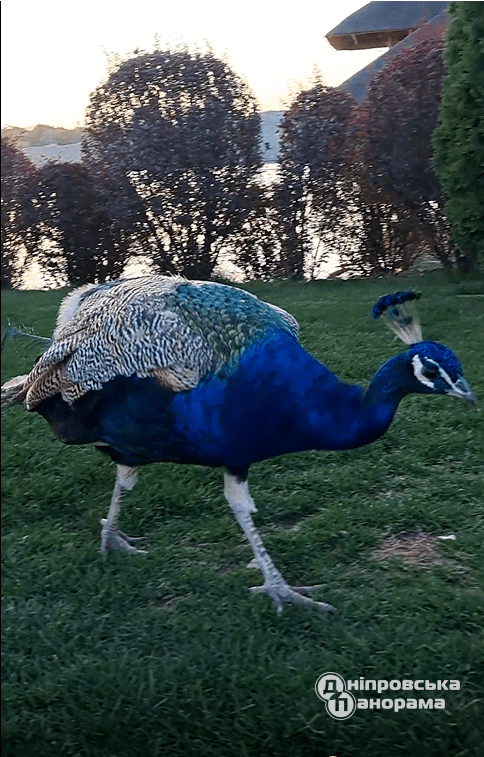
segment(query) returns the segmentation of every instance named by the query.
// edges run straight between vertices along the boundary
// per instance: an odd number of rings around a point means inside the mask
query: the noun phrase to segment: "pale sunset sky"
[[[69,128],[82,124],[89,94],[107,75],[107,52],[124,54],[135,49],[151,50],[156,35],[161,44],[184,42],[191,44],[209,42],[217,56],[226,55],[233,69],[247,81],[258,99],[261,110],[282,110],[290,95],[301,85],[307,85],[314,67],[318,67],[328,85],[338,85],[381,53],[377,50],[347,52],[334,50],[325,39],[325,34],[365,3],[353,0],[334,2],[307,0],[287,2],[272,0],[243,0],[237,3],[221,0],[84,0],[5,0],[1,3],[2,19],[2,125],[28,127],[40,123]]]

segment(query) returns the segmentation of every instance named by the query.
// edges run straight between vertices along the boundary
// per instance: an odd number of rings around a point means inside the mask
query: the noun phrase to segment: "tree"
[[[452,235],[461,253],[463,271],[471,270],[484,261],[484,39],[484,15],[482,3],[450,2],[449,7],[450,24],[446,38],[445,61],[448,70],[444,80],[440,121],[433,135],[435,169],[440,178],[447,200],[445,209],[452,231]]]
[[[1,142],[1,246],[2,250],[1,281],[2,288],[11,288],[19,285],[22,277],[22,268],[19,257],[19,253],[25,241],[25,228],[21,201],[24,194],[26,184],[35,170],[34,166],[16,146],[13,142],[2,137]]]
[[[340,265],[339,274],[361,277],[374,277],[401,273],[409,268],[421,254],[423,242],[422,230],[416,224],[411,212],[400,206],[396,206],[376,195],[368,185],[364,183],[364,175],[359,174],[358,194],[353,215],[346,229],[353,244],[347,245],[340,250]]]
[[[444,212],[444,199],[440,183],[432,168],[431,134],[437,122],[443,76],[443,44],[441,38],[424,39],[411,47],[405,48],[386,65],[371,81],[365,99],[356,113],[357,136],[353,163],[357,174],[364,205],[373,206],[380,218],[380,249],[376,257],[377,271],[386,258],[385,268],[390,272],[407,269],[422,252],[430,253],[445,266],[451,266],[454,259],[459,263],[459,254],[451,240],[448,224]],[[368,242],[375,242],[374,233],[361,250],[364,258],[368,259]]]
[[[282,118],[280,125],[280,182],[276,195],[281,218],[281,234],[283,242],[283,257],[289,275],[298,278],[315,276],[328,253],[337,250],[347,242],[348,235],[345,229],[355,188],[347,169],[347,155],[352,133],[352,113],[355,102],[346,93],[327,87],[316,76],[316,82],[310,89],[300,92]]]
[[[86,115],[86,136],[83,142],[83,159],[94,176],[104,175],[104,187],[116,187],[116,193],[104,192],[104,201],[116,216],[123,219],[125,231],[131,234],[161,272],[180,273],[190,278],[209,278],[216,264],[223,244],[246,220],[258,198],[256,176],[261,164],[259,149],[260,120],[254,98],[247,86],[230,68],[227,62],[216,58],[210,50],[192,52],[185,48],[134,55],[122,62],[117,61],[107,80],[92,93]]]
[[[342,272],[348,275],[371,276],[402,272],[411,266],[420,255],[430,253],[448,267],[461,258],[452,242],[444,208],[442,190],[431,164],[431,134],[437,121],[443,74],[442,40],[438,29],[431,37],[422,37],[418,43],[391,57],[385,67],[371,81],[365,100],[358,108],[343,92],[327,88],[318,80],[310,90],[299,94],[281,122],[281,180],[279,202],[283,219],[282,238],[287,247],[287,257],[294,275],[316,275],[326,250],[339,253]]]
[[[24,196],[24,216],[30,232],[29,244],[41,266],[55,284],[64,284],[66,277],[70,284],[96,283],[119,277],[127,260],[129,250],[127,237],[101,207],[97,200],[94,182],[86,168],[77,163],[58,163],[51,161],[31,175],[30,185]]]
[[[275,193],[273,182],[269,179],[265,185],[262,181],[259,189],[258,196],[245,220],[232,236],[226,239],[223,250],[223,258],[228,260],[242,270],[245,280],[270,280],[288,278],[289,272],[283,254],[283,249],[279,238],[280,226],[280,220],[274,198]]]

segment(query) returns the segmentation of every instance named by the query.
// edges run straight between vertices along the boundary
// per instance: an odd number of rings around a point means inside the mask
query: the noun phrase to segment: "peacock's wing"
[[[191,282],[184,279],[153,276],[79,288],[72,293],[62,302],[52,343],[37,363],[25,381],[23,391],[27,408],[32,410],[43,400],[60,392],[64,400],[70,403],[92,390],[97,390],[117,376],[153,377],[175,392],[195,387],[203,377],[232,370],[242,352],[270,330],[287,331],[297,339],[298,325],[291,315],[237,288],[209,282]]]

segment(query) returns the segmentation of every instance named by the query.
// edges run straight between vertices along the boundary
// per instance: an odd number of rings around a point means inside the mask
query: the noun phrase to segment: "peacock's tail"
[[[20,375],[13,378],[4,383],[1,388],[1,403],[2,407],[7,407],[22,403],[25,399],[28,387],[27,382],[28,374]]]

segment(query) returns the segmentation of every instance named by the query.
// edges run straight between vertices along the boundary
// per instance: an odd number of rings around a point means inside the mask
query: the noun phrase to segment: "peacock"
[[[108,515],[102,520],[101,551],[116,550],[140,553],[135,541],[117,528],[122,494],[134,487],[139,466],[161,461],[219,467],[224,469],[224,494],[253,551],[265,583],[251,590],[267,593],[280,613],[285,602],[332,610],[332,606],[306,596],[316,587],[288,585],[265,549],[251,516],[257,511],[246,481],[251,464],[294,451],[350,449],[371,443],[386,432],[403,397],[410,393],[445,394],[477,402],[458,360],[448,347],[423,339],[415,310],[416,292],[397,292],[381,297],[372,309],[374,319],[382,315],[408,348],[390,359],[377,370],[367,389],[342,381],[301,347],[298,338],[298,324],[292,315],[237,287],[214,282],[192,281],[179,277],[151,276],[80,286],[62,301],[51,341],[29,374],[10,379],[2,388],[3,405],[24,404],[27,410],[39,413],[65,445],[91,444],[110,457],[118,468]]]

